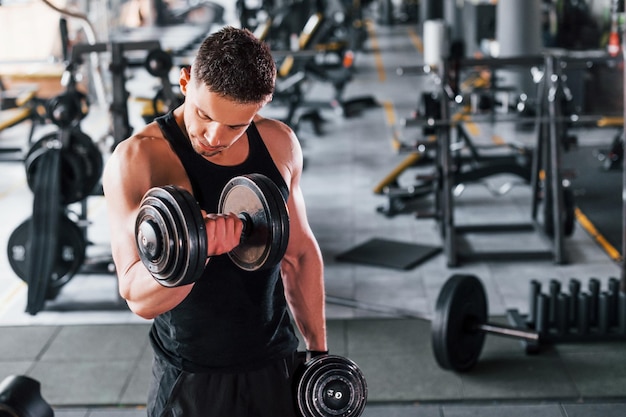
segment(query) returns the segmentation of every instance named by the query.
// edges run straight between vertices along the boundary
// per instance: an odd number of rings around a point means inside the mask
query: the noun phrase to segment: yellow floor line
[[[0,199],[4,198],[16,190],[23,187],[25,184],[25,180],[20,180],[22,181],[18,181],[6,190],[4,192],[0,192]]]
[[[391,101],[387,100],[382,101],[382,103],[385,112],[386,122],[388,126],[395,126],[396,122],[396,118],[394,105]]]
[[[480,129],[476,123],[469,121],[465,123],[465,125],[468,131],[472,136],[476,136],[480,135]]]
[[[575,211],[575,215],[578,222],[591,236],[602,248],[608,255],[613,261],[621,262],[622,257],[618,250],[605,239],[599,232],[588,218],[584,215],[580,209],[576,208]]]
[[[381,101],[385,116],[386,125],[392,128],[392,136],[390,140],[392,148],[395,152],[399,151],[401,146],[401,142],[396,131],[394,127],[396,123],[396,117],[395,110],[393,102],[386,100]]]
[[[417,50],[421,53],[423,53],[423,42],[421,37],[417,34],[413,28],[410,28],[408,31],[409,37],[411,41]]]
[[[4,315],[14,299],[15,299],[20,292],[27,287],[26,283],[23,281],[19,281],[14,284],[9,291],[9,292],[4,295],[0,300],[0,317],[4,316]]]
[[[386,75],[381,54],[380,51],[373,22],[367,21],[366,26],[368,30],[368,35],[370,43],[371,43],[379,79],[380,82],[384,82],[386,79]]]

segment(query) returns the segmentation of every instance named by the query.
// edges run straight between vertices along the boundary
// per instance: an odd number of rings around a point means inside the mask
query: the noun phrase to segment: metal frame
[[[556,264],[563,264],[567,262],[564,245],[564,228],[562,215],[564,206],[563,179],[561,171],[562,133],[562,123],[568,119],[562,115],[561,100],[566,87],[562,71],[566,66],[586,68],[595,64],[615,62],[619,60],[602,53],[544,53],[544,55],[497,59],[467,59],[454,62],[445,61],[436,69],[444,98],[441,102],[441,120],[438,125],[438,134],[436,162],[439,182],[436,192],[436,213],[443,241],[443,247],[450,267],[455,267],[464,261],[479,260],[504,260],[553,259]],[[455,83],[461,68],[471,66],[480,66],[495,69],[513,66],[543,65],[544,75],[538,86],[538,111],[534,120],[537,133],[536,151],[533,156],[531,176],[532,198],[531,204],[532,214],[528,224],[493,224],[462,226],[455,224],[454,209],[455,198],[453,189],[460,179],[454,169],[453,146],[454,134],[460,134],[454,128],[451,105],[456,94]],[[549,249],[536,251],[462,251],[459,244],[465,233],[513,233],[522,231],[536,231],[550,245]],[[538,219],[541,172],[545,173],[544,186],[552,202],[551,210],[553,233],[548,237]],[[624,237],[626,243],[626,231]]]

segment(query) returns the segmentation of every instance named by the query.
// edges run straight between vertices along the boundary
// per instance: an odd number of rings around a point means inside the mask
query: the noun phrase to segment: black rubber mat
[[[436,247],[405,242],[395,241],[378,238],[373,238],[347,251],[336,256],[337,261],[349,262],[405,270],[411,269],[441,251],[441,247]]]
[[[575,203],[577,207],[604,239],[620,253],[622,253],[622,173],[621,169],[606,170],[596,155],[605,149],[591,147],[579,147],[563,154],[563,165],[568,169],[574,170],[575,174],[571,181],[574,193]]]

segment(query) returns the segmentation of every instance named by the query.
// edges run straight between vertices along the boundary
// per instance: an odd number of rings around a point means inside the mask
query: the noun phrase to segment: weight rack
[[[583,289],[580,281],[574,278],[570,279],[567,292],[563,291],[561,282],[555,279],[550,280],[547,292],[543,292],[541,283],[535,279],[530,282],[529,301],[529,314],[521,315],[517,309],[507,310],[507,318],[510,324],[516,328],[538,332],[539,338],[535,342],[524,338],[521,342],[527,353],[537,353],[543,344],[613,341],[626,341],[626,292],[621,290],[621,280],[611,276],[603,290],[600,279],[593,277],[588,280],[587,288]]]
[[[447,257],[448,266],[455,267],[463,262],[475,260],[486,260],[554,258],[555,262],[564,263],[562,233],[557,224],[551,250],[529,251],[516,251],[508,250],[489,251],[461,250],[460,243],[468,233],[513,233],[534,231],[535,227],[532,222],[517,224],[496,224],[458,225],[455,220],[455,197],[453,191],[457,181],[455,177],[453,148],[456,132],[453,125],[449,124],[438,129],[438,140],[437,161],[440,171],[439,186],[435,201],[443,242],[444,253]],[[452,116],[451,104],[456,96],[456,86],[461,68],[482,65],[494,70],[512,67],[529,67],[535,65],[544,65],[545,76],[538,86],[538,95],[539,109],[535,124],[538,130],[537,149],[545,147],[544,155],[548,155],[548,151],[552,151],[557,162],[559,157],[559,146],[554,137],[546,136],[551,132],[545,128],[545,123],[540,123],[546,105],[556,106],[555,101],[551,102],[547,92],[548,88],[547,83],[555,80],[550,76],[552,61],[539,55],[516,58],[475,60],[464,60],[454,63],[445,61],[440,65],[438,74],[442,84],[441,116],[443,120],[451,120]],[[558,191],[561,183],[559,170],[547,170],[546,180],[558,185],[554,189],[554,200],[557,206],[561,203]],[[533,157],[531,179],[534,190],[539,177],[538,173],[541,164],[538,152]]]
[[[540,333],[538,342],[521,341],[527,353],[537,352],[542,344],[549,343],[620,341],[626,340],[626,264],[624,254],[626,246],[626,169],[622,168],[622,249],[620,263],[620,278],[610,277],[607,282],[606,289],[602,291],[600,279],[593,277],[589,278],[587,290],[581,290],[581,282],[573,278],[569,282],[569,292],[562,292],[560,281],[550,280],[548,293],[543,293],[539,282],[535,280],[530,281],[529,302],[529,314],[521,315],[517,309],[507,310],[507,319],[513,326],[525,329],[531,329]],[[624,79],[626,79],[626,68],[623,64],[622,52],[615,60],[622,63]],[[626,50],[626,28],[622,33],[622,51]],[[626,129],[626,106],[624,106],[623,112],[624,125]]]
[[[31,148],[25,158],[25,167],[34,198],[32,216],[16,228],[9,240],[8,252],[10,263],[15,273],[28,284],[28,297],[26,312],[34,316],[44,308],[46,301],[55,299],[63,286],[79,273],[111,274],[115,272],[110,254],[87,258],[88,236],[87,197],[102,194],[101,184],[102,158],[99,150],[88,136],[81,132],[80,123],[89,110],[87,97],[76,89],[75,70],[83,61],[83,55],[110,53],[111,59],[110,70],[112,74],[111,134],[114,140],[113,148],[132,133],[128,117],[126,81],[126,73],[131,64],[125,55],[132,51],[148,51],[147,64],[151,63],[150,58],[157,64],[167,63],[158,41],[140,41],[136,42],[115,42],[75,45],[67,62],[64,76],[66,80],[66,91],[46,102],[47,118],[57,126],[57,131],[41,138]],[[146,68],[153,76],[161,78],[165,89],[171,92],[171,86],[166,79],[165,68],[152,71]],[[71,204],[79,204],[77,212],[69,209]],[[88,189],[84,189],[74,183],[89,184]],[[70,176],[65,178],[64,173],[73,169]]]
[[[572,216],[567,216],[574,204],[568,197],[561,168],[561,154],[567,145],[562,140],[568,124],[598,121],[599,117],[580,115],[564,116],[563,101],[569,93],[563,72],[565,68],[588,69],[595,65],[611,65],[621,60],[602,53],[551,52],[540,55],[508,58],[466,59],[443,61],[437,68],[437,75],[441,90],[440,111],[441,119],[428,121],[429,125],[437,128],[436,173],[435,208],[431,216],[438,221],[448,265],[453,268],[466,261],[487,260],[508,260],[551,259],[558,264],[566,264],[564,237],[569,231]],[[459,138],[458,124],[463,122],[454,121],[453,107],[456,103],[456,87],[461,69],[479,66],[491,69],[543,67],[543,75],[537,84],[537,112],[533,119],[521,117],[514,118],[508,117],[509,121],[524,122],[534,121],[537,137],[531,171],[531,217],[527,223],[513,224],[494,224],[460,225],[455,222],[455,200],[454,189],[459,181],[455,163],[456,153],[456,142]],[[507,250],[481,251],[473,250],[465,235],[471,233],[515,233],[519,232],[536,232],[549,246],[543,250]],[[464,239],[470,249],[462,251],[460,242]],[[490,114],[490,119],[496,122],[502,119]]]

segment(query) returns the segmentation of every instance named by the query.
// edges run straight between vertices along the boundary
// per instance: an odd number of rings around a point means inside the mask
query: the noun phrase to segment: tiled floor
[[[367,50],[357,55],[358,72],[345,91],[347,99],[371,93],[381,105],[351,119],[325,109],[324,135],[316,136],[306,122],[299,133],[307,160],[303,183],[309,219],[324,254],[330,350],[357,360],[368,379],[370,402],[364,414],[368,417],[441,416],[553,416],[623,415],[626,410],[626,352],[624,342],[561,345],[535,356],[527,356],[517,341],[489,336],[477,369],[462,375],[442,370],[435,364],[430,345],[430,326],[427,320],[394,317],[394,313],[407,312],[427,319],[432,316],[438,292],[450,274],[461,272],[477,274],[486,287],[491,315],[501,316],[511,308],[527,313],[529,280],[537,279],[546,284],[552,277],[565,283],[572,277],[580,278],[620,276],[620,269],[578,224],[566,243],[567,263],[560,266],[549,260],[469,263],[450,269],[442,252],[408,271],[337,261],[336,256],[374,237],[439,247],[442,241],[435,222],[407,214],[389,218],[376,211],[386,201],[372,189],[407,157],[392,147],[394,128],[415,109],[420,91],[432,87],[432,78],[397,74],[396,67],[420,65],[422,57],[414,42],[416,26],[400,25],[391,27],[373,26]],[[27,288],[13,273],[3,250],[0,257],[0,375],[27,374],[41,380],[43,395],[55,406],[58,417],[142,416],[151,355],[147,342],[148,323],[130,314],[118,298],[113,275],[78,275],[64,287],[59,297],[35,317],[24,313]],[[469,184],[457,199],[457,218],[462,222],[526,221],[529,217],[530,190],[524,185],[515,185],[510,193],[495,198],[488,186],[495,187],[516,178],[489,178],[487,184]],[[6,240],[18,224],[30,215],[32,199],[21,164],[4,163],[0,180],[0,235]],[[89,250],[106,254],[109,234],[102,197],[88,199],[89,235],[95,245]],[[499,234],[492,239],[476,235],[473,244],[514,249],[545,244],[533,234],[524,237]],[[94,139],[103,135],[95,108],[82,126]],[[332,91],[324,85],[313,84],[309,94],[317,98],[331,97]],[[3,142],[19,140],[22,134],[18,129],[0,133]],[[505,128],[497,133],[509,140],[522,140],[519,132]],[[402,183],[411,183],[416,172],[410,168],[399,177]],[[266,114],[280,117],[281,109],[269,107]],[[400,130],[408,140],[418,131]]]

